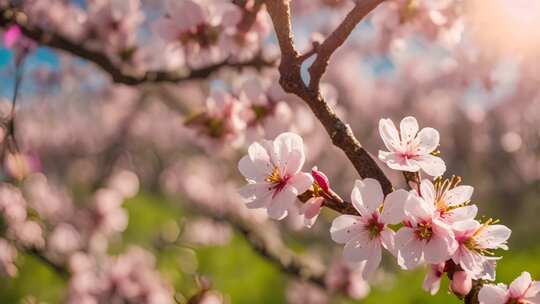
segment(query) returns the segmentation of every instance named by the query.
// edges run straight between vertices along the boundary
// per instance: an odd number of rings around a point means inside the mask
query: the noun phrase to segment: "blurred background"
[[[357,174],[341,151],[332,146],[327,134],[302,101],[281,91],[275,64],[280,55],[267,12],[259,1],[191,1],[199,6],[151,0],[44,0],[0,1],[0,26],[4,37],[0,52],[0,112],[3,122],[3,166],[0,193],[0,303],[409,303],[459,303],[448,291],[446,279],[435,297],[421,289],[425,268],[402,272],[390,256],[383,257],[383,267],[369,283],[341,262],[341,248],[329,239],[329,226],[336,213],[325,209],[314,227],[304,228],[300,219],[292,216],[281,222],[270,221],[262,210],[247,210],[236,190],[244,183],[236,165],[250,143],[289,130],[303,135],[307,156],[306,172],[314,165],[327,174],[334,190],[347,199]],[[435,127],[441,134],[440,152],[448,168],[446,176],[456,175],[475,188],[473,199],[483,217],[498,219],[514,231],[497,269],[498,282],[509,283],[523,271],[529,271],[535,279],[540,277],[540,123],[540,58],[540,32],[534,31],[540,19],[540,5],[535,0],[490,0],[395,0],[382,3],[358,26],[343,47],[332,57],[322,90],[326,99],[373,156],[384,147],[377,130],[379,118],[391,118],[396,122],[408,115],[416,116],[421,127]],[[354,3],[346,0],[292,0],[296,48],[305,52],[337,26]],[[306,274],[287,274],[259,248],[262,243],[287,261],[298,259],[321,284],[302,279]],[[204,28],[171,38],[170,31],[183,28],[198,11],[204,11]],[[396,187],[405,187],[402,176],[381,165]],[[165,71],[174,77],[165,81],[145,76],[147,71]],[[17,94],[14,132],[9,131],[14,90]]]

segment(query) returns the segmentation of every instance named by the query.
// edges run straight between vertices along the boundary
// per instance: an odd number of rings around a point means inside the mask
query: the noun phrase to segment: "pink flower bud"
[[[451,286],[451,290],[456,294],[461,296],[465,296],[466,295],[471,291],[472,287],[472,279],[471,277],[467,272],[463,271],[458,271],[453,274]]]
[[[323,191],[328,192],[329,192],[330,188],[330,186],[328,178],[323,172],[319,171],[317,167],[313,167],[312,170],[312,175],[317,184],[320,186]]]

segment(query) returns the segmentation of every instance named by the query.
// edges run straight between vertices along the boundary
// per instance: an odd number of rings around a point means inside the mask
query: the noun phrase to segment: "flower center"
[[[273,197],[274,197],[286,186],[288,181],[289,181],[290,177],[289,175],[281,176],[280,169],[276,166],[272,169],[272,173],[264,180],[273,185],[267,190],[274,191]]]
[[[490,218],[478,228],[466,239],[461,242],[465,245],[468,249],[473,250],[485,256],[492,255],[493,257],[494,253],[493,250],[492,250],[485,248],[480,247],[480,246],[477,241],[476,238],[483,230],[491,224],[496,223],[497,223],[497,221]]]
[[[421,223],[417,225],[417,227],[415,231],[417,237],[421,240],[425,240],[429,241],[431,238],[433,234],[433,231],[430,223],[424,222],[426,223]]]
[[[461,177],[453,176],[449,179],[437,178],[434,183],[435,192],[435,198],[434,200],[437,208],[441,213],[443,215],[448,212],[452,210],[461,207],[469,202],[465,202],[458,206],[449,206],[448,202],[445,199],[446,193],[450,190],[458,186],[461,181]]]
[[[212,26],[206,23],[202,23],[179,35],[179,39],[182,44],[187,44],[191,42],[197,43],[203,48],[207,48],[217,43],[219,36],[221,30],[219,26]]]
[[[378,216],[375,212],[370,219],[368,221],[365,227],[369,232],[369,236],[371,240],[380,236],[380,234],[384,228],[384,224],[379,222],[378,220]]]

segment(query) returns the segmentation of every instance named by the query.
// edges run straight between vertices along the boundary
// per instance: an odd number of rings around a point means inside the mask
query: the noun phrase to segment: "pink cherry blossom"
[[[115,59],[119,57],[123,59],[130,59],[137,47],[137,28],[144,20],[144,13],[143,13],[140,0],[107,0],[93,0],[88,2],[88,22],[91,28],[90,33],[90,38],[98,38],[104,41],[105,51]]]
[[[415,267],[424,262],[431,264],[439,264],[449,259],[458,247],[458,243],[454,238],[453,232],[450,226],[441,219],[438,211],[432,203],[427,201],[413,193],[405,203],[405,215],[404,226],[396,234],[395,241],[398,263],[403,269],[410,269]]]
[[[379,132],[388,151],[379,151],[379,159],[385,162],[390,168],[401,171],[416,172],[421,169],[431,176],[440,176],[445,172],[446,167],[442,159],[432,154],[439,145],[439,135],[438,131],[432,128],[424,128],[419,131],[419,127],[417,121],[414,117],[408,116],[401,120],[399,133],[391,119],[381,119],[379,122]]]
[[[226,143],[233,146],[237,146],[243,142],[243,132],[246,127],[246,123],[242,116],[245,111],[245,106],[237,98],[225,91],[221,90],[213,90],[206,100],[206,111],[192,117],[186,121],[186,125],[195,128],[199,132],[205,135],[211,139],[215,139],[221,143]]]
[[[233,92],[245,106],[245,110],[242,115],[248,126],[247,133],[247,137],[257,139],[263,137],[274,137],[291,128],[293,117],[293,113],[288,103],[284,101],[286,95],[280,87],[276,85],[277,75],[272,75],[263,78],[248,74],[248,76],[237,84]]]
[[[428,270],[424,279],[423,284],[423,289],[428,292],[432,295],[435,295],[439,290],[442,277],[444,274],[445,266],[445,262],[442,263],[429,265]]]
[[[458,248],[452,257],[453,261],[464,270],[471,274],[474,279],[489,279],[493,280],[495,276],[492,270],[492,263],[495,258],[491,251],[497,249],[508,249],[506,243],[511,234],[511,230],[503,225],[492,225],[489,221],[483,224],[473,220],[456,223],[453,226],[454,233],[456,239],[459,244]]]
[[[336,242],[345,245],[343,254],[345,261],[352,264],[366,261],[364,275],[367,276],[373,273],[379,265],[382,257],[382,250],[381,246],[394,253],[394,232],[386,225],[399,223],[403,218],[403,205],[409,195],[407,191],[401,189],[390,193],[385,199],[380,183],[374,179],[368,178],[363,180],[357,180],[351,194],[351,201],[354,207],[361,216],[349,215],[342,215],[333,220],[330,231],[332,239]]]
[[[540,304],[540,282],[532,280],[531,276],[528,272],[524,272],[511,283],[509,287],[501,283],[496,285],[492,284],[484,285],[480,291],[478,297],[480,304],[498,304],[515,303]]]
[[[301,172],[305,159],[303,139],[298,135],[293,133],[281,133],[273,142],[267,141],[252,143],[248,149],[248,154],[239,161],[238,167],[243,176],[247,179],[248,184],[240,189],[240,194],[247,202],[248,208],[266,208],[269,216],[274,219],[280,220],[286,217],[289,209],[293,208],[298,195],[306,191],[313,184],[313,179],[310,174]]]
[[[472,280],[471,276],[468,272],[464,271],[457,271],[452,275],[451,289],[454,293],[462,297],[466,295],[471,291],[472,287]]]
[[[435,185],[429,180],[425,179],[421,181],[420,188],[420,194],[425,201],[433,204],[440,214],[441,219],[446,223],[451,224],[460,221],[475,219],[478,209],[475,205],[467,205],[470,201],[474,189],[470,186],[462,185],[456,186],[456,180],[455,178],[451,180],[436,180]]]
[[[185,48],[188,61],[192,66],[198,67],[222,59],[228,55],[228,50],[225,46],[226,41],[224,33],[235,32],[235,26],[241,19],[240,9],[231,3],[213,0],[168,0],[165,4],[165,14],[153,24],[154,31],[170,43],[180,43]]]
[[[326,274],[325,279],[326,286],[331,293],[334,294],[341,292],[345,292],[349,296],[354,299],[362,299],[368,296],[371,289],[369,284],[363,277],[365,263],[361,263],[360,265],[349,265],[341,259],[334,259],[334,261],[330,266]]]

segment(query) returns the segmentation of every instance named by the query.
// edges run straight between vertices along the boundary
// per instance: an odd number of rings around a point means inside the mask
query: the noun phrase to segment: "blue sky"
[[[14,76],[13,55],[12,51],[0,45],[0,96],[11,97],[14,83]],[[58,69],[59,65],[59,59],[55,52],[48,48],[40,47],[30,55],[27,57],[25,65],[26,75],[37,67],[44,66],[54,69]],[[26,89],[31,89],[31,83],[26,82],[26,86],[23,80],[23,87]]]

